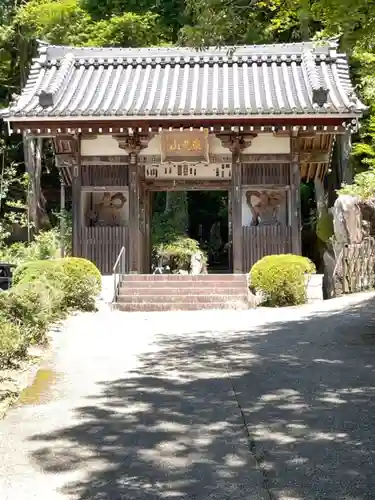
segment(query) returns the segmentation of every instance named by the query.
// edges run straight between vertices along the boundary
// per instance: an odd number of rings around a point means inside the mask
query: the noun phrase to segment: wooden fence
[[[255,226],[243,227],[243,268],[244,272],[249,271],[253,264],[254,264],[263,257],[267,255],[289,253],[292,251],[292,234],[291,227],[285,226],[271,225],[273,226]]]
[[[375,238],[369,237],[364,239],[361,243],[347,244],[343,247],[338,257],[335,272],[335,294],[339,295],[342,293],[354,293],[375,288]]]
[[[126,256],[126,273],[129,269],[128,260],[128,236],[129,234],[128,227],[122,226],[120,227],[85,227],[81,229],[81,256],[95,263],[102,274],[112,274],[113,267],[122,247],[125,246]]]

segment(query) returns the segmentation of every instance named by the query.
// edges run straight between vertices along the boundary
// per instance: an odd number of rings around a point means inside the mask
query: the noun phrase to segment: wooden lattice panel
[[[246,163],[242,165],[242,185],[266,185],[268,184],[273,185],[290,185],[290,164],[246,164]]]
[[[128,165],[82,165],[82,186],[124,186],[128,185]]]

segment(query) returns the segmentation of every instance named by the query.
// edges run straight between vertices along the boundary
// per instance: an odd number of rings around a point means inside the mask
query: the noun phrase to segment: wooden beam
[[[165,191],[169,192],[178,191],[204,191],[202,190],[210,191],[225,191],[231,189],[231,180],[226,180],[216,181],[176,180],[158,181],[146,180],[145,184],[146,184],[148,190],[155,192],[156,191]]]
[[[300,162],[313,163],[328,163],[330,158],[329,152],[325,151],[299,151],[298,153]]]
[[[209,132],[226,130],[235,131],[231,128],[237,127],[241,132],[278,132],[283,133],[287,129],[295,128],[302,133],[345,133],[354,116],[343,117],[311,115],[302,118],[296,114],[285,117],[277,117],[277,115],[244,117],[234,116],[220,119],[220,120],[210,117],[199,119],[192,119],[188,116],[180,118],[174,117],[167,119],[134,117],[130,120],[121,120],[110,118],[103,120],[76,120],[72,117],[62,117],[58,120],[51,120],[19,121],[11,122],[12,129],[16,134],[26,130],[28,135],[48,136],[66,133],[100,134],[105,133],[122,134],[127,133],[129,129],[143,133],[150,130],[157,133],[159,129],[200,128],[209,128]]]

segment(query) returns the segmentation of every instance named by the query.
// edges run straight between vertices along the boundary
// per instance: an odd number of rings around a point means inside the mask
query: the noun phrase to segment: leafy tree
[[[185,18],[185,0],[103,0],[81,0],[80,5],[96,20],[109,20],[113,17],[122,17],[127,14],[150,15],[156,16],[160,21],[164,33],[173,41],[175,41],[178,33],[184,24]],[[143,45],[147,45],[147,40],[144,40]]]

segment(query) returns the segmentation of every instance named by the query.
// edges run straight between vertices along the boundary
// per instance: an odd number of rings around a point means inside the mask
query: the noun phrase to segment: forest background
[[[187,45],[202,48],[210,45],[225,46],[240,44],[284,43],[311,40],[334,39],[350,58],[353,80],[362,100],[370,107],[354,140],[351,162],[357,179],[351,190],[366,197],[373,195],[375,188],[375,0],[269,0],[28,0],[0,0],[0,108],[6,108],[13,96],[18,94],[26,79],[30,62],[39,41],[78,46],[117,46],[122,47]],[[0,138],[0,241],[7,236],[6,225],[27,218],[27,197],[30,188],[23,161],[22,137],[14,135],[9,137],[3,123]],[[59,180],[51,152],[47,147],[43,153],[43,186],[48,192],[49,216],[58,208],[59,197],[58,192]]]

